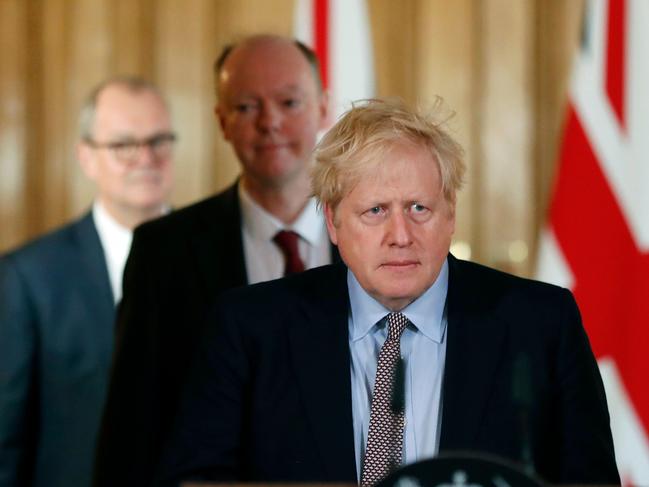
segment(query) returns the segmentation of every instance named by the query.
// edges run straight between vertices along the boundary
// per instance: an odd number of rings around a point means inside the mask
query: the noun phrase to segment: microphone
[[[534,475],[535,471],[533,463],[529,413],[533,403],[532,376],[530,359],[527,353],[522,352],[517,355],[513,365],[512,376],[512,401],[517,409],[521,442],[521,447],[520,458],[524,471],[530,475]]]

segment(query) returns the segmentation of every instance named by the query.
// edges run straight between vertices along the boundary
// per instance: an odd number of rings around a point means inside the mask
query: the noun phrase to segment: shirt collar
[[[263,241],[271,241],[280,230],[292,230],[311,245],[318,245],[325,230],[322,213],[318,208],[315,198],[310,198],[295,222],[291,225],[286,225],[259,205],[248,193],[241,182],[238,185],[238,194],[241,210],[243,226],[253,239]]]
[[[444,311],[448,287],[448,262],[445,260],[435,281],[423,294],[401,311],[420,332],[430,339],[438,343],[443,341],[445,329]],[[359,340],[369,333],[373,327],[391,311],[376,300],[364,290],[352,272],[348,270],[347,278],[352,318],[352,341]]]
[[[129,253],[132,239],[132,231],[128,228],[122,225],[113,218],[99,201],[95,201],[92,212],[95,225],[104,253],[114,299],[117,303],[121,298],[121,278],[124,266]]]
[[[93,205],[93,219],[102,240],[110,243],[116,242],[118,245],[127,247],[127,252],[132,236],[132,231],[118,222],[113,218],[99,201],[95,201]]]

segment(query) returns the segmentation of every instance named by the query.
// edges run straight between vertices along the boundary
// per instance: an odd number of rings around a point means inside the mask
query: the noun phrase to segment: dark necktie
[[[393,390],[397,364],[400,358],[400,338],[409,321],[402,313],[390,313],[387,318],[388,324],[388,336],[379,353],[372,400],[367,443],[361,478],[361,487],[370,487],[384,478],[390,471],[401,463],[403,443],[404,413],[402,409],[397,412],[393,411],[392,404]]]
[[[298,243],[299,235],[292,231],[279,231],[273,239],[282,252],[285,258],[285,265],[284,276],[301,272],[305,270],[304,264],[300,257],[298,249]]]

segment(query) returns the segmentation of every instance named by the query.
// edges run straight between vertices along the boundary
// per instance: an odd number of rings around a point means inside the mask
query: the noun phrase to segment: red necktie
[[[409,321],[402,313],[390,313],[387,318],[388,324],[388,336],[379,353],[370,413],[370,419],[367,443],[361,478],[361,487],[371,487],[389,474],[391,470],[400,465],[402,457],[404,422],[404,410],[394,412],[391,406],[397,363],[400,357],[400,338]]]
[[[285,259],[285,267],[284,276],[305,271],[304,264],[300,257],[298,249],[298,243],[299,235],[292,231],[279,231],[273,239],[284,255]]]

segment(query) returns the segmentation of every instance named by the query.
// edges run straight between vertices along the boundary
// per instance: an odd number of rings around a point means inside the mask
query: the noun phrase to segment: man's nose
[[[150,143],[144,142],[137,147],[137,151],[135,161],[136,165],[144,165],[148,166],[151,165],[155,165],[158,160],[158,157]]]
[[[410,245],[412,242],[412,232],[410,227],[411,223],[403,212],[396,211],[392,213],[389,218],[387,224],[388,224],[389,240],[390,245],[393,245],[402,247]]]
[[[262,103],[258,118],[258,126],[260,130],[266,131],[270,132],[278,129],[281,124],[282,115],[281,111],[278,107],[271,103]]]

